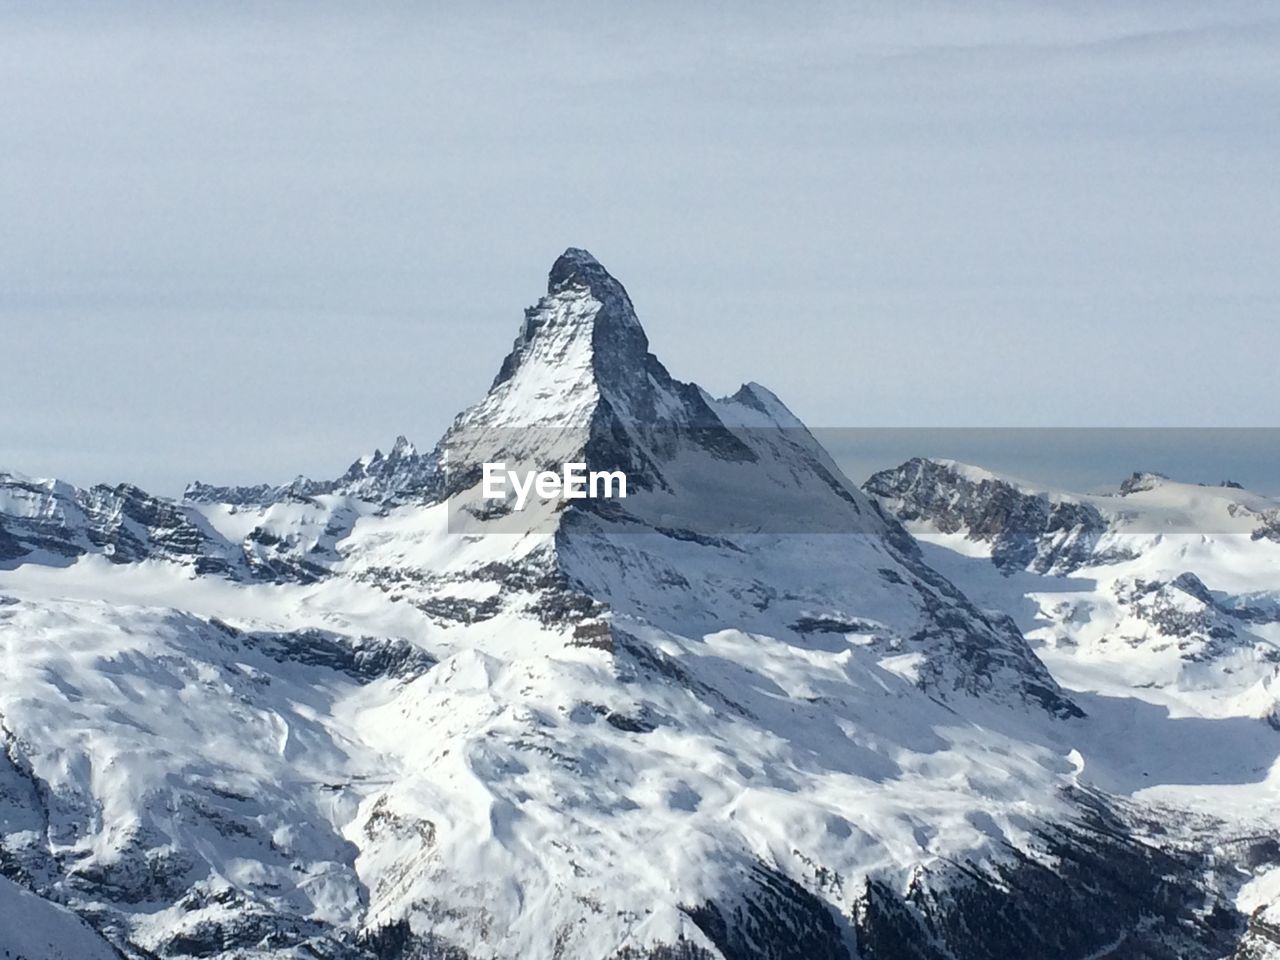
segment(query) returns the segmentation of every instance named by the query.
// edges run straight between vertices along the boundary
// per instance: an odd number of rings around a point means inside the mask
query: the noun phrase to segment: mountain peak
[[[581,286],[594,289],[597,285],[616,287],[620,289],[620,285],[597,259],[585,249],[569,247],[553,263],[548,278],[548,294],[553,295],[570,286]]]
[[[548,277],[548,293],[526,311],[522,329],[493,383],[493,389],[505,387],[504,394],[510,392],[520,370],[525,370],[532,397],[517,389],[519,405],[528,410],[533,399],[545,400],[554,393],[578,395],[581,400],[586,381],[643,378],[648,362],[648,342],[625,288],[585,249],[569,247],[555,260]],[[545,402],[532,404],[532,408],[547,406]]]
[[[1135,471],[1121,483],[1118,492],[1122,496],[1154,490],[1170,479],[1163,474],[1153,471]]]

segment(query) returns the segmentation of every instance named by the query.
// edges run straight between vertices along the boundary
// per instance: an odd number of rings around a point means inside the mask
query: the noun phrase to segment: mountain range
[[[334,479],[242,487],[192,483],[177,502],[125,485],[88,488],[0,473],[0,944],[10,957],[447,960],[950,960],[1280,957],[1280,836],[1273,769],[1280,752],[1280,502],[1230,486],[1202,487],[1137,473],[1108,496],[1056,492],[949,461],[915,459],[855,485],[776,395],[754,382],[721,399],[673,378],[653,354],[626,289],[587,252],[571,248],[558,258],[487,393],[423,453],[402,437]],[[537,500],[521,512],[479,496],[480,464],[500,460],[543,469],[571,460],[628,474],[629,497],[606,501]]]

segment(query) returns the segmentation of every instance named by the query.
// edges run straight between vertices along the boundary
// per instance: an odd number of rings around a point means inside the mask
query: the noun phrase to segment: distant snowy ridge
[[[1056,588],[1052,608],[1042,611],[1043,622],[1056,622],[1054,641],[1120,650],[1140,646],[1190,664],[1233,658],[1245,650],[1259,662],[1249,675],[1280,661],[1280,546],[1270,537],[1270,520],[1280,503],[1234,486],[1209,487],[1179,483],[1155,474],[1134,473],[1114,495],[1083,495],[1040,490],[953,462],[914,460],[871,477],[864,486],[887,510],[902,519],[918,537],[974,555],[986,556],[1009,578],[1021,571],[1092,586],[1087,596]]]
[[[1239,908],[1253,917],[1235,960],[1260,960],[1280,955],[1280,845],[1274,811],[1280,791],[1275,762],[1280,749],[1280,555],[1275,520],[1280,502],[1229,483],[1213,486],[1181,483],[1155,473],[1133,473],[1113,495],[1084,495],[1040,489],[959,463],[916,459],[871,477],[865,488],[922,539],[928,560],[955,580],[979,605],[1012,615],[1056,674],[1075,690],[1096,692],[1077,696],[1102,729],[1112,726],[1128,749],[1094,755],[1095,776],[1113,790],[1127,782],[1144,788],[1152,801],[1193,810],[1210,808],[1236,822],[1230,832],[1247,837],[1248,866],[1255,874],[1240,893]],[[1164,768],[1180,771],[1162,786],[1147,780]],[[1205,739],[1172,731],[1198,725]],[[1223,779],[1235,784],[1229,789],[1213,785]]]
[[[292,500],[303,500],[320,495],[332,494],[353,496],[372,501],[382,501],[431,491],[437,479],[438,465],[433,454],[422,454],[402,435],[397,437],[389,453],[385,454],[378,450],[355,461],[341,477],[328,481],[316,481],[300,476],[286,485],[217,486],[196,481],[187,486],[182,499],[190,502],[241,505],[263,505]]]
[[[1116,552],[1117,535],[1248,535],[1251,539],[1280,541],[1280,500],[1253,493],[1231,482],[1215,486],[1179,483],[1156,473],[1136,472],[1121,483],[1116,494],[1083,494],[1050,490],[954,461],[916,458],[868,478],[863,488],[913,531],[947,534],[962,533],[970,542],[987,544],[996,563],[1014,569],[1027,567],[1042,572],[1068,572],[1076,565],[1124,559],[1123,551]]]

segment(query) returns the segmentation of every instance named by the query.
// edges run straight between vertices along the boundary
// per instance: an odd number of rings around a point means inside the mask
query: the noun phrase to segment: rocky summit
[[[1105,501],[1040,490],[954,464],[915,460],[857,486],[777,396],[755,382],[722,399],[672,377],[653,353],[626,289],[584,249],[561,254],[487,393],[426,453],[401,438],[334,479],[235,487],[196,483],[176,502],[126,486],[77,487],[0,474],[0,937],[28,956],[490,960],[969,960],[1266,957],[1277,827],[1266,807],[1280,737],[1273,700],[1278,599],[1263,586],[1277,564],[1276,503],[1233,487],[1202,491],[1151,478]],[[480,497],[481,465],[498,460],[544,468],[572,461],[626,473],[635,487],[625,500],[571,501],[539,496],[522,512]],[[1231,527],[1207,549],[1178,551],[1131,519],[1144,502],[1156,511],[1218,509]],[[1248,573],[1226,573],[1248,545]]]

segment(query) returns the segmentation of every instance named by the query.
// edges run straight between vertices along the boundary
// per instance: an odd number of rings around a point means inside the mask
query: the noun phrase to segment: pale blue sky
[[[84,482],[130,480],[173,494],[187,481],[282,481],[299,472],[326,477],[399,432],[429,447],[456,411],[482,395],[556,255],[569,244],[590,248],[629,288],[657,353],[675,375],[723,393],[752,378],[769,386],[813,426],[1275,425],[1280,342],[1280,17],[1273,4],[1069,3],[475,5],[115,4],[0,4],[0,467]]]

